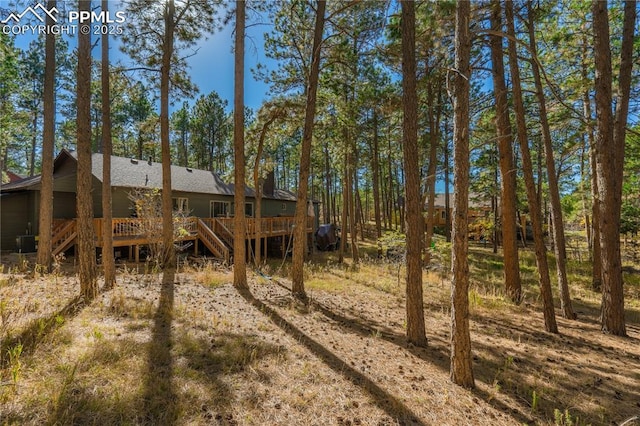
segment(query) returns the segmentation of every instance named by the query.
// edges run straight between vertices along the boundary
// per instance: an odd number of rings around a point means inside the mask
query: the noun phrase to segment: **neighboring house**
[[[492,209],[491,202],[486,200],[479,194],[469,194],[469,211],[468,215],[469,221],[469,225],[471,236],[475,238],[477,234],[483,231],[477,227],[479,223],[487,218]],[[446,227],[447,221],[451,222],[453,207],[453,201],[454,193],[449,193],[449,215],[446,214],[446,194],[442,193],[436,193],[434,203],[434,226],[439,227]],[[426,213],[427,207],[426,202],[424,207]],[[427,217],[425,213],[425,222]]]
[[[17,174],[10,171],[4,171],[5,175],[8,180],[7,184],[8,183],[15,182],[23,179],[23,177],[22,177]]]
[[[174,206],[197,218],[218,218],[234,216],[234,185],[226,183],[214,172],[177,166],[171,166]],[[16,238],[21,235],[38,235],[40,176],[35,176],[0,186],[0,247],[3,251],[17,249]],[[112,218],[133,218],[134,214],[133,203],[128,196],[134,188],[160,189],[162,185],[162,163],[112,156]],[[75,152],[64,150],[54,160],[54,193],[53,218],[59,220],[76,218],[76,190],[77,160]],[[295,213],[296,197],[292,192],[275,188],[271,177],[264,185],[261,213],[263,218],[293,217]],[[94,218],[102,218],[102,154],[92,154],[93,193]],[[250,218],[255,216],[255,190],[245,187],[246,202],[244,214]],[[315,218],[319,207],[314,203]]]

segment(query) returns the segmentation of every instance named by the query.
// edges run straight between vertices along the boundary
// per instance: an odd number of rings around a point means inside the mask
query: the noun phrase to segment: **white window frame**
[[[224,217],[228,217],[230,213],[231,203],[227,201],[211,200],[210,201],[210,217],[220,217],[222,216],[217,216],[214,214],[215,208],[214,209],[215,204],[225,205],[223,216]]]
[[[254,204],[253,202],[245,202],[245,206],[244,211],[245,216],[250,217],[254,217],[255,213]],[[247,215],[247,206],[251,206],[251,214],[249,215]]]

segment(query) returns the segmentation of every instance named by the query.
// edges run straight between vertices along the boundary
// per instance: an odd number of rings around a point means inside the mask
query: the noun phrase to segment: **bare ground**
[[[311,303],[304,306],[290,297],[287,278],[251,275],[250,292],[239,292],[231,285],[232,275],[227,269],[208,266],[187,268],[174,276],[120,271],[117,289],[104,293],[87,307],[74,298],[80,288],[74,277],[61,274],[31,280],[14,271],[0,275],[0,348],[0,424],[100,424],[341,425],[397,425],[620,424],[624,419],[640,413],[640,327],[636,305],[629,310],[628,339],[604,335],[599,331],[597,301],[580,293],[577,322],[558,318],[561,335],[546,334],[534,289],[521,307],[510,306],[483,287],[471,291],[471,324],[476,390],[466,390],[449,383],[449,287],[442,275],[425,272],[425,315],[429,345],[425,349],[407,346],[404,336],[404,290],[398,283],[396,266],[381,264],[363,265],[358,268],[327,263],[310,266],[307,281]],[[23,350],[16,358],[15,349],[20,341]]]

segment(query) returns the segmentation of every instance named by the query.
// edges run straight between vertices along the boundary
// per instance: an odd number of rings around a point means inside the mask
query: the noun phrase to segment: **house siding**
[[[263,198],[262,203],[262,217],[287,216],[295,216],[295,202],[282,200],[267,199]]]
[[[0,229],[2,230],[0,237],[0,251],[10,250],[14,251],[17,249],[16,238],[19,235],[23,235],[27,233],[28,225],[30,218],[28,214],[34,205],[33,192],[23,192],[7,194],[3,194],[0,198]]]

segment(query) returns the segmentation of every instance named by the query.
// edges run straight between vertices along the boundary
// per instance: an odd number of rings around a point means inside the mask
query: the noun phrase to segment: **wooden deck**
[[[174,220],[175,233],[177,236],[176,241],[200,241],[216,256],[223,258],[228,261],[232,251],[235,228],[233,218],[207,218],[187,217]],[[114,248],[121,247],[136,247],[136,259],[139,246],[151,244],[160,242],[162,237],[162,218],[154,219],[126,218],[115,218],[112,220],[113,244]],[[55,220],[53,230],[53,256],[58,255],[71,247],[75,243],[76,235],[76,219]],[[259,220],[261,238],[265,238],[281,236],[291,236],[295,219],[294,217],[267,217]],[[93,220],[96,247],[102,247],[105,223],[103,219],[98,218]],[[246,218],[245,239],[257,239],[258,219],[252,218]],[[307,225],[307,233],[313,232],[313,218],[309,217]]]

